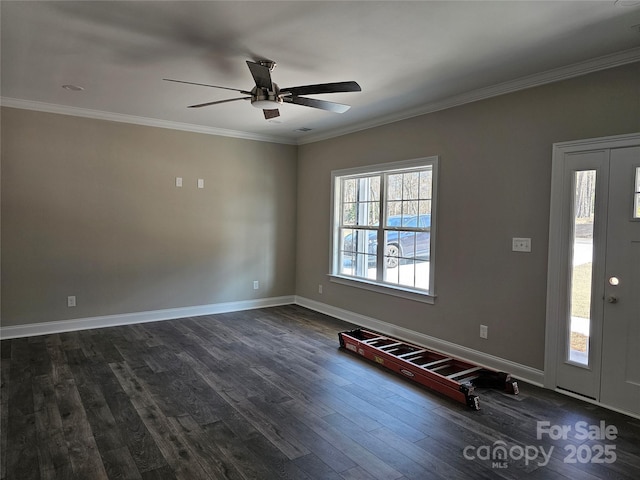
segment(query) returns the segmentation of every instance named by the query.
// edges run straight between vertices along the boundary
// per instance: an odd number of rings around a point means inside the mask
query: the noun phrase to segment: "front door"
[[[621,136],[554,145],[554,151],[549,256],[549,277],[545,374],[546,386],[563,390],[589,398],[616,409],[640,416],[640,289],[640,135]]]
[[[613,406],[629,412],[640,414],[640,146],[610,150],[610,177],[605,284],[603,339],[600,401],[605,404]]]

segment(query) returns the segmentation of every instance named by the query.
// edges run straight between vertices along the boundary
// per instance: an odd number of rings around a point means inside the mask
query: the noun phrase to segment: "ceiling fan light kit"
[[[283,104],[283,99],[279,94],[279,90],[276,84],[273,82],[273,91],[263,88],[254,87],[251,92],[251,102],[252,106],[262,109],[273,109],[275,104]]]
[[[339,82],[293,87],[280,89],[276,83],[271,80],[271,74],[277,63],[270,60],[262,60],[258,62],[246,61],[247,65],[253,77],[255,84],[251,91],[179,80],[163,79],[167,81],[236,91],[248,96],[192,105],[188,108],[198,108],[240,100],[250,99],[252,106],[263,110],[264,117],[268,120],[279,116],[278,104],[291,103],[337,113],[344,113],[351,107],[348,105],[300,96],[307,95],[346,92],[357,92],[362,90],[356,81]]]

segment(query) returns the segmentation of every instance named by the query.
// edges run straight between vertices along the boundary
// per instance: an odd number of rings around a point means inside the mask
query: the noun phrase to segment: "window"
[[[589,362],[589,348],[592,319],[591,302],[593,269],[595,205],[596,185],[599,180],[596,170],[574,170],[573,205],[572,260],[569,267],[570,283],[569,311],[570,317],[570,334],[567,340],[567,360],[586,366]]]
[[[339,282],[432,303],[434,294],[433,281],[433,266],[435,219],[435,204],[437,156],[415,160],[332,172],[333,192],[332,280]]]

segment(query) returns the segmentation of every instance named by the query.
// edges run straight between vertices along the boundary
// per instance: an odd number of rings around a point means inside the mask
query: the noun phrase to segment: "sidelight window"
[[[634,200],[634,219],[640,219],[640,167],[636,167],[635,177]]]

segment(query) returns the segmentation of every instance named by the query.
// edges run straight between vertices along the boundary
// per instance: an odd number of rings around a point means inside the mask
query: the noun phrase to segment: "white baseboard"
[[[290,304],[294,303],[295,296],[283,296],[259,299],[177,308],[93,317],[21,325],[0,327],[0,339],[6,339],[33,336],[115,326],[158,321],[181,318],[224,313]]]
[[[82,318],[23,325],[0,327],[0,339],[8,339],[133,324],[175,319],[294,304],[343,320],[356,325],[372,329],[476,364],[501,371],[509,372],[513,377],[544,388],[544,372],[533,368],[417,332],[369,317],[303,297],[290,295],[278,297],[178,308],[124,314]],[[636,418],[640,418],[637,414],[620,410],[566,391],[556,389],[556,391]]]
[[[511,373],[514,377],[539,386],[543,386],[545,373],[536,369],[446,341],[346,310],[303,297],[287,296],[177,308],[75,319],[0,327],[0,339],[8,339],[108,327],[224,313],[283,305],[295,303],[299,305],[357,325],[373,329],[380,332],[463,359],[482,366]]]
[[[369,317],[309,299],[304,297],[296,296],[295,303],[299,305],[363,327],[370,328],[379,332],[422,346],[439,351],[439,352],[489,368],[510,373],[513,377],[541,387],[544,383],[544,372],[540,370],[508,360],[433,337]]]

